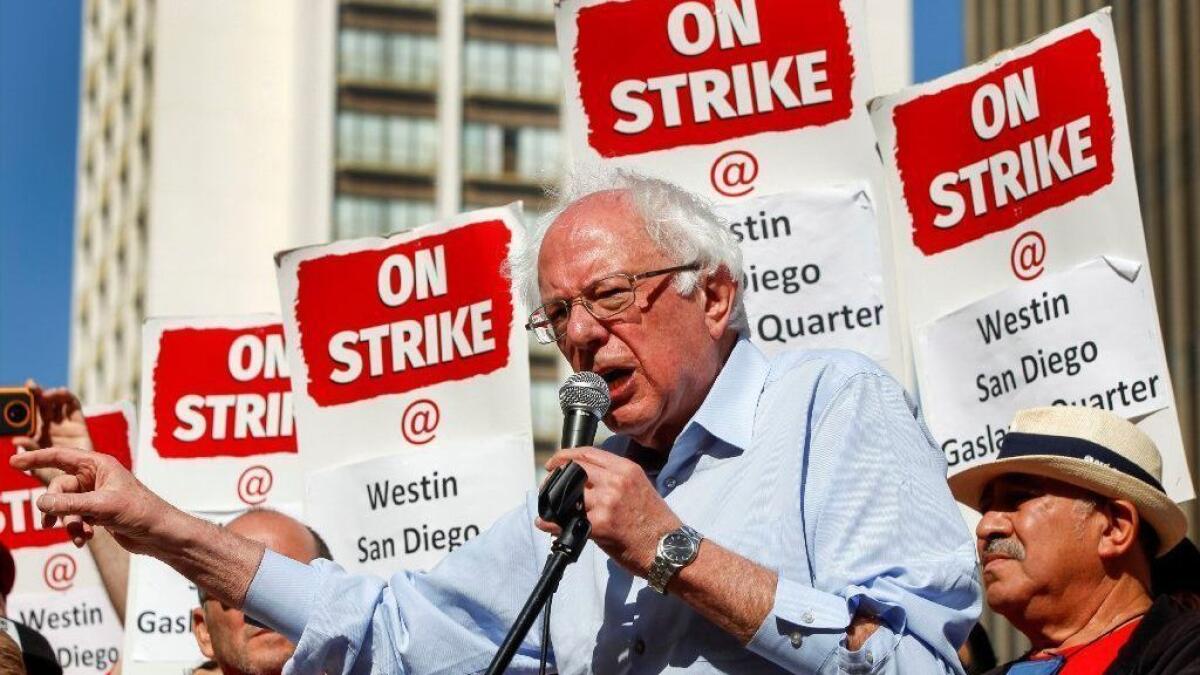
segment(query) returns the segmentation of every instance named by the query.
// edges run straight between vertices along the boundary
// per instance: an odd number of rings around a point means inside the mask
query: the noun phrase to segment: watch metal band
[[[678,529],[668,533],[660,539],[660,543],[672,534],[681,533],[688,537],[693,543],[694,550],[689,560],[681,564],[670,561],[659,551],[654,560],[647,576],[648,585],[657,592],[666,595],[666,586],[678,571],[695,560],[703,537],[699,532],[687,525],[683,525]]]

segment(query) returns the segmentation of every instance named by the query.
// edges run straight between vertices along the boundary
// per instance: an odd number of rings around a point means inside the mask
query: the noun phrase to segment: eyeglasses
[[[560,340],[566,333],[572,306],[580,303],[594,318],[601,320],[610,318],[630,307],[636,299],[635,290],[639,282],[649,278],[689,271],[696,271],[701,267],[697,261],[689,264],[635,274],[618,273],[597,280],[588,285],[581,294],[573,298],[554,301],[540,307],[531,313],[525,328],[533,333],[540,344],[550,344]]]

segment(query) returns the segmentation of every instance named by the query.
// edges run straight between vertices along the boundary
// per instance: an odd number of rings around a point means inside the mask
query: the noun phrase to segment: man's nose
[[[979,541],[984,542],[992,538],[1004,538],[1013,535],[1012,522],[1007,515],[999,511],[989,510],[984,513],[976,528],[976,535]]]
[[[564,340],[570,343],[573,348],[583,350],[596,346],[603,340],[607,333],[606,327],[587,310],[581,302],[572,305],[569,311],[566,331]]]

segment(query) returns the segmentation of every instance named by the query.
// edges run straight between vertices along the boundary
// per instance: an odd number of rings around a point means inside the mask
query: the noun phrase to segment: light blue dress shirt
[[[944,459],[902,388],[867,357],[842,351],[788,352],[769,360],[748,341],[740,339],[705,400],[674,444],[664,467],[651,479],[675,514],[713,541],[779,573],[774,606],[748,645],[742,645],[673,596],[660,596],[590,542],[579,561],[567,569],[554,602],[550,630],[553,661],[560,673],[961,673],[955,651],[976,621],[981,607],[973,541],[947,488]],[[285,673],[471,673],[484,670],[534,585],[549,551],[550,537],[535,528],[536,493],[427,573],[399,572],[388,581],[348,573],[326,560],[304,565],[267,551],[248,592],[244,610],[298,644]],[[884,623],[856,653],[843,647],[846,627],[859,607],[881,617]],[[508,672],[536,672],[541,631],[539,618]],[[604,447],[622,453],[630,441],[616,435]]]

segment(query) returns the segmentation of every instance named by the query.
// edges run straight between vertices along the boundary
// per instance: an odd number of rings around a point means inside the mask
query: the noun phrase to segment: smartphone
[[[33,394],[29,389],[18,387],[0,387],[0,436],[32,436],[36,423],[36,408]]]

